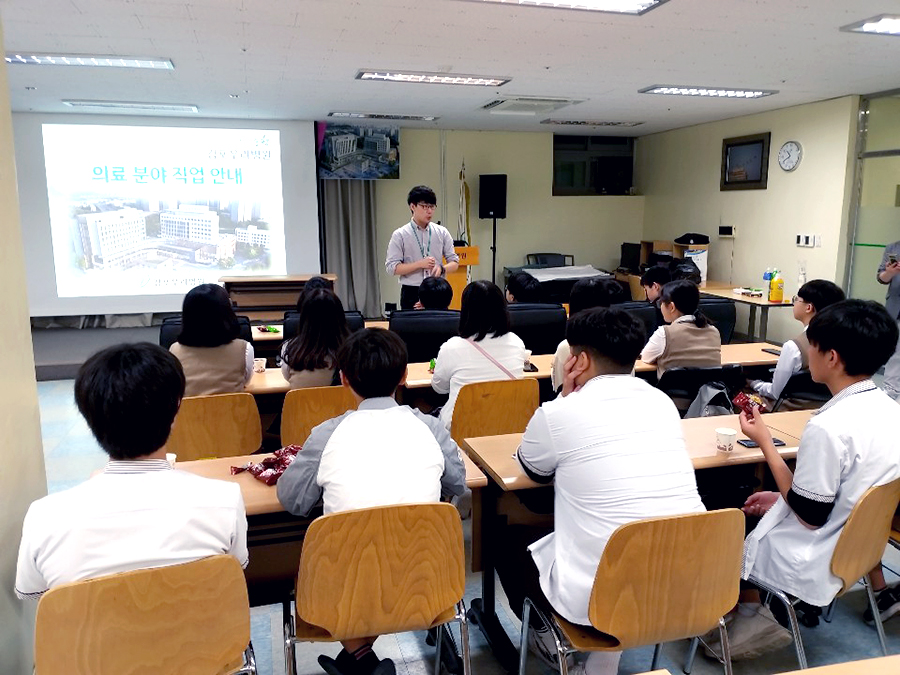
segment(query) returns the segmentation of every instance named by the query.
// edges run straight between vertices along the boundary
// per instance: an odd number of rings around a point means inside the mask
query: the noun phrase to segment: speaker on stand
[[[507,174],[484,174],[479,176],[479,219],[493,219],[491,251],[492,255],[492,282],[496,283],[496,253],[497,219],[506,219]]]

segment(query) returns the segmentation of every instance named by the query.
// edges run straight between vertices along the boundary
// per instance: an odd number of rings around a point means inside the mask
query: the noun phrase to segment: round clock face
[[[793,171],[799,165],[802,155],[802,148],[799,142],[795,141],[787,141],[780,148],[777,158],[779,166],[786,171]]]

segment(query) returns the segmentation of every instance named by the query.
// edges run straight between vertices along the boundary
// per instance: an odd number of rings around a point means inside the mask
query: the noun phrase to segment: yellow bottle
[[[783,302],[784,292],[784,281],[779,271],[776,269],[770,282],[768,301],[774,303],[779,303]]]

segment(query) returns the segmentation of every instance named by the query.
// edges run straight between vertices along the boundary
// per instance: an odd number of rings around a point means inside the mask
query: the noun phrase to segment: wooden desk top
[[[794,305],[789,297],[778,303],[771,302],[765,297],[752,297],[733,292],[734,287],[726,288],[711,286],[707,285],[699,290],[705,294],[734,300],[739,303],[768,307],[784,307]]]
[[[695,470],[742,464],[760,463],[765,461],[761,450],[744,448],[740,446],[730,453],[719,452],[715,446],[715,429],[721,427],[734,428],[738,433],[738,439],[747,439],[741,432],[737,415],[681,420],[686,445]],[[522,433],[463,439],[462,449],[505,491],[538,487],[539,485],[527,477],[514,455],[521,441]],[[800,439],[778,429],[775,433],[787,445],[778,449],[782,457],[788,459],[795,458]],[[800,424],[787,416],[793,416],[804,421],[809,418],[809,410],[773,414],[766,417],[779,417],[779,425],[785,427]]]
[[[257,463],[272,455],[264,454],[250,455],[200,460],[176,463],[176,468],[196,475],[236,483],[240,486],[248,516],[280,512],[284,510],[277,498],[275,486],[269,486],[255,478],[247,471],[233,476],[230,471],[230,466],[241,466],[249,462]],[[471,489],[481,488],[487,485],[487,478],[475,464],[464,453],[463,458],[466,470],[466,484]]]
[[[385,320],[365,320],[365,328],[380,328],[385,330],[389,330],[389,322]]]
[[[739,364],[746,367],[755,366],[774,366],[778,360],[778,356],[761,350],[765,348],[778,349],[778,345],[765,342],[760,343],[722,344],[721,359],[723,365]],[[637,360],[635,367],[635,373],[655,371],[656,365]]]
[[[254,284],[294,282],[305,282],[316,276],[320,276],[333,282],[337,280],[337,275],[329,273],[323,273],[319,274],[281,275],[247,276],[226,276],[219,278],[219,282],[225,284],[239,284],[247,282]]]
[[[290,390],[290,384],[284,378],[281,372],[280,368],[267,368],[264,372],[260,373],[254,372],[251,377],[250,381],[245,385],[245,391],[255,395],[285,393]]]
[[[284,336],[282,324],[264,324],[271,327],[277,329],[277,332],[265,332],[258,330],[259,326],[252,326],[251,331],[254,342],[262,342],[283,341]]]
[[[431,374],[429,370],[430,363],[427,362],[423,363],[412,363],[408,365],[408,372],[407,381],[405,387],[408,389],[430,387],[431,383]],[[526,372],[523,376],[533,378],[542,379],[549,378],[554,354],[546,354],[544,355],[532,355],[530,361],[538,368],[538,372]]]
[[[842,663],[808,669],[785,672],[781,675],[788,675],[804,673],[810,675],[894,675],[900,671],[900,655],[894,655],[885,657]]]

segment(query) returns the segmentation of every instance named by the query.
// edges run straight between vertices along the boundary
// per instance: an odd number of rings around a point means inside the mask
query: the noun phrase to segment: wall
[[[0,463],[0,540],[4,543],[0,551],[0,672],[11,675],[24,675],[32,672],[33,603],[23,603],[14,596],[14,583],[17,552],[23,516],[30,502],[46,493],[46,487],[40,431],[38,404],[26,290],[26,279],[16,183],[12,128],[6,65],[0,61],[0,201],[4,206],[0,226],[0,285],[3,289],[3,303],[5,326],[4,346],[0,353]]]
[[[401,180],[379,180],[376,187],[377,227],[377,245],[381,262],[392,231],[410,220],[406,199],[409,189],[417,184],[428,184],[436,190],[439,204],[433,219],[441,221],[455,237],[457,227],[459,186],[458,173],[464,159],[471,197],[470,216],[473,244],[479,246],[481,264],[473,269],[473,278],[489,278],[491,273],[491,220],[478,220],[478,174],[508,173],[507,218],[497,224],[497,282],[502,283],[502,267],[522,265],[528,252],[557,252],[574,254],[576,264],[589,264],[611,270],[618,265],[621,242],[641,240],[643,216],[643,197],[552,197],[552,133],[542,133],[401,130]],[[381,279],[382,302],[399,302],[398,279],[385,273],[382,264]],[[443,179],[441,157],[442,135],[444,148]]]
[[[842,283],[846,261],[847,229],[855,147],[858,97],[853,96],[691,127],[641,138],[637,146],[636,184],[644,199],[644,237],[648,239],[672,239],[688,231],[708,234],[711,238],[709,278],[739,285],[761,285],[763,272],[770,265],[783,271],[787,298],[797,291],[798,265],[805,260],[808,279],[823,278]],[[772,132],[767,190],[719,191],[722,139],[767,131]],[[769,337],[780,342],[789,339],[799,331],[787,308],[770,311]],[[793,139],[802,143],[803,159],[796,170],[787,174],[777,166],[777,151],[784,142]],[[822,234],[822,248],[798,248],[795,244],[796,233]],[[732,240],[715,237],[719,224],[736,226],[738,235]],[[738,326],[747,311],[741,309]]]

